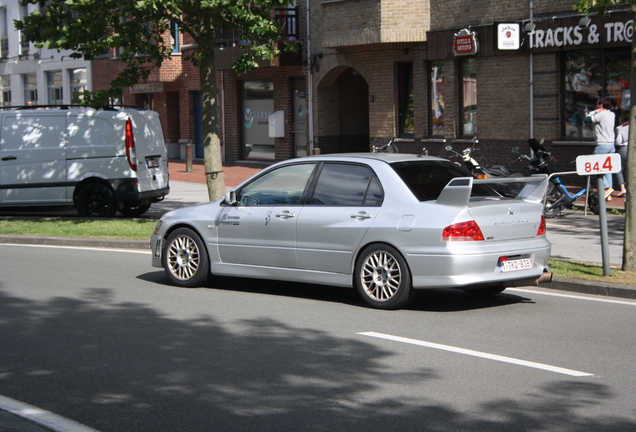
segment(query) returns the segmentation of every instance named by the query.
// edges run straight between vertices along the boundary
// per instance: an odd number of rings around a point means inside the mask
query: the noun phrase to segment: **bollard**
[[[193,171],[193,165],[192,167],[193,161],[193,144],[190,142],[186,144],[186,173],[192,173]]]

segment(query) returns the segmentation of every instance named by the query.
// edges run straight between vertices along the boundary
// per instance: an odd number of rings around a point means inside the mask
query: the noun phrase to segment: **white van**
[[[145,213],[152,203],[162,200],[169,192],[167,152],[158,113],[151,111],[134,109],[112,108],[101,109],[66,107],[52,109],[37,107],[0,109],[0,206],[30,206],[75,205],[81,216],[112,217],[118,210],[124,215],[133,217]]]

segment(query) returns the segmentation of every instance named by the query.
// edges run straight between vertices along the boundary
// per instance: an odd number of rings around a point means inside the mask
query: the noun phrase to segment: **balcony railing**
[[[281,36],[281,40],[286,41],[291,40],[295,40],[299,38],[298,21],[298,7],[293,8],[276,8],[274,12],[274,19],[282,27]],[[226,48],[233,47],[240,45],[250,45],[249,41],[240,40],[240,30],[234,29],[226,29],[216,28],[216,42],[217,46]]]

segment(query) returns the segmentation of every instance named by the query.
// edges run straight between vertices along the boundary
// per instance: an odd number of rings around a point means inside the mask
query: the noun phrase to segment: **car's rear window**
[[[424,160],[416,161],[399,162],[391,164],[392,167],[417,198],[421,201],[436,200],[444,188],[452,178],[461,177],[471,177],[472,175],[461,167],[451,162]],[[472,192],[473,196],[494,196],[498,195],[495,191],[482,185],[474,185]]]

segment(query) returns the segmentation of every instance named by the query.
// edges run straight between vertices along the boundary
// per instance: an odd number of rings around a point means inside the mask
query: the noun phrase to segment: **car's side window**
[[[289,205],[300,204],[301,198],[312,172],[316,165],[315,163],[284,166],[266,173],[244,187],[238,192],[237,199],[240,205],[250,206],[263,205]]]
[[[378,180],[372,170],[367,167],[358,165],[344,164],[328,163],[323,166],[309,205],[342,206],[377,206],[381,205],[383,197],[383,192]]]

